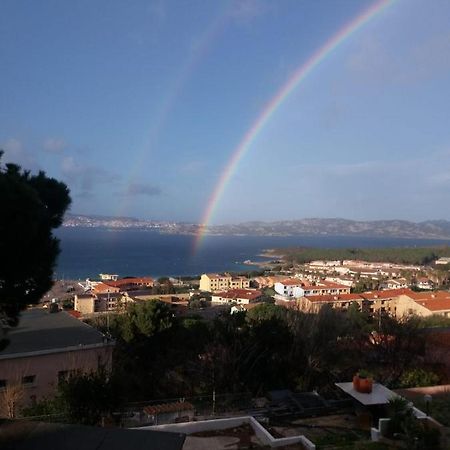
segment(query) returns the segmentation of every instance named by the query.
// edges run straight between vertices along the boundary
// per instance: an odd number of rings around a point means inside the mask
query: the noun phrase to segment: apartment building
[[[330,305],[334,308],[341,309],[347,309],[351,304],[356,303],[361,311],[368,311],[368,303],[362,295],[358,294],[348,294],[334,295],[322,295],[306,296],[297,298],[295,303],[297,308],[305,312],[316,313],[325,305]]]
[[[249,288],[250,284],[250,280],[248,278],[241,276],[233,277],[229,274],[223,274],[211,273],[201,275],[200,282],[200,291],[212,292],[223,291],[230,289],[245,289]]]
[[[359,294],[319,295],[307,296],[296,298],[296,306],[301,310],[308,312],[317,312],[326,304],[338,309],[346,309],[351,305],[355,303],[358,305],[359,309],[370,314],[378,314],[376,313],[388,314],[400,318],[404,316],[413,314],[424,317],[435,315],[441,315],[446,317],[450,317],[450,292],[445,291],[427,292],[415,292],[409,289],[391,289],[393,290],[370,291]]]
[[[101,312],[118,311],[122,309],[129,303],[135,301],[126,293],[122,293],[117,292],[113,293],[107,293],[89,294],[75,295],[74,304],[74,309],[84,315]]]
[[[412,292],[401,295],[396,299],[395,305],[397,318],[404,315],[413,314],[425,317],[433,315],[439,315],[447,317],[450,317],[450,292],[445,291],[427,292]]]

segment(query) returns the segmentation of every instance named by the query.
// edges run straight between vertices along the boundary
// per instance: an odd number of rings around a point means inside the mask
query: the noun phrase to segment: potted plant
[[[373,388],[373,379],[371,373],[366,370],[360,370],[353,378],[353,386],[355,390],[361,393],[371,393]]]

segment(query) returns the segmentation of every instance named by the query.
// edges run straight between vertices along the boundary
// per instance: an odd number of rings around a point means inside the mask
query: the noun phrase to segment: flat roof
[[[378,383],[373,383],[373,388],[371,394],[365,393],[361,393],[355,390],[352,382],[343,382],[339,383],[335,383],[335,385],[362,404],[367,406],[376,405],[381,405],[389,403],[389,400],[394,397],[400,397],[396,393],[390,390],[383,385]]]
[[[5,349],[0,352],[0,358],[4,358],[10,356],[19,356],[23,353],[27,353],[47,351],[72,347],[80,347],[88,345],[101,344],[105,342],[105,336],[96,329],[77,319],[71,315],[63,311],[54,313],[50,313],[48,309],[40,308],[32,308],[21,313],[19,323],[17,327],[10,329],[6,337],[10,342]]]
[[[7,421],[0,426],[0,447],[15,450],[45,450],[49,449],[56,450],[121,450],[125,449],[142,450],[181,450],[185,440],[185,435],[181,433],[151,430],[90,427],[86,426],[24,421]]]

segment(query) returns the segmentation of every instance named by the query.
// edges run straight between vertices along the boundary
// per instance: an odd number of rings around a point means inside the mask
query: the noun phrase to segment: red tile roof
[[[450,311],[450,298],[446,298],[448,299],[437,299],[426,301],[415,300],[417,301],[415,302],[427,308],[430,311],[435,311],[433,312],[442,311]]]
[[[364,298],[369,300],[382,299],[387,299],[399,296],[400,295],[407,295],[409,296],[414,292],[407,288],[402,288],[400,289],[393,289],[377,291],[371,291],[365,292],[361,294]]]
[[[288,286],[304,286],[309,283],[302,280],[296,279],[284,279],[284,280],[279,282],[282,284]]]
[[[134,277],[132,278],[126,278],[120,279],[116,281],[105,281],[104,283],[108,285],[108,286],[119,287],[119,288],[124,286],[131,285],[153,285],[154,281],[151,277]]]
[[[312,302],[325,302],[346,301],[352,301],[363,300],[364,298],[362,295],[358,294],[340,294],[336,295],[331,294],[327,295],[320,295],[306,296],[307,299]]]
[[[242,289],[231,289],[227,291],[214,294],[215,297],[218,297],[235,299],[241,298],[239,299],[253,300],[258,298],[262,296],[262,292],[258,290]]]
[[[96,293],[108,292],[108,291],[112,292],[116,292],[120,289],[118,287],[110,284],[110,282],[108,282],[108,284],[101,282],[94,286],[93,291]]]
[[[408,297],[412,298],[415,302],[431,311],[445,311],[450,310],[450,292],[444,291],[437,291],[433,292],[413,292],[410,294],[408,294]]]
[[[158,414],[174,412],[178,412],[190,410],[194,410],[194,406],[188,402],[177,402],[175,403],[168,403],[155,405],[151,405],[144,408],[144,412],[149,415],[154,415]]]

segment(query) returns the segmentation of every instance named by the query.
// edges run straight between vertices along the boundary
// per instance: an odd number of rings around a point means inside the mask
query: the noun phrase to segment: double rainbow
[[[222,173],[210,197],[205,210],[202,216],[201,223],[198,229],[194,244],[194,253],[198,250],[206,231],[230,180],[235,172],[240,161],[257,137],[274,114],[282,104],[289,96],[307,77],[312,71],[346,40],[362,27],[377,16],[396,0],[379,0],[334,35],[315,53],[305,62],[299,66],[289,79],[265,106],[251,127],[247,131],[238,145],[234,150],[228,163]]]

